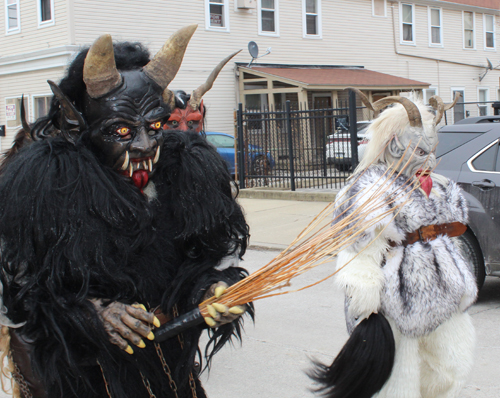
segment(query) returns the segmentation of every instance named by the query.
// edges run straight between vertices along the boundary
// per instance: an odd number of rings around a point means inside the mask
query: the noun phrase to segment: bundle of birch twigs
[[[319,265],[330,261],[344,248],[355,241],[366,230],[387,217],[393,218],[397,216],[401,207],[407,204],[413,191],[420,188],[420,182],[415,178],[408,178],[405,184],[391,190],[390,200],[381,200],[382,196],[387,194],[395,180],[401,176],[413,157],[415,150],[404,165],[400,167],[407,151],[409,151],[410,145],[397,164],[392,165],[372,186],[378,188],[359,193],[354,197],[338,197],[335,202],[330,204],[321,212],[313,220],[287,248],[265,266],[230,287],[219,297],[214,296],[206,300],[199,305],[199,309],[203,317],[209,316],[207,306],[216,302],[231,307],[278,295],[286,294],[311,287],[331,277],[341,269],[338,269],[327,277],[310,285],[294,290],[278,291],[290,286],[290,280]],[[362,176],[363,172],[357,176],[354,182]],[[388,205],[391,205],[389,209],[380,211]],[[337,211],[343,206],[343,212]],[[383,229],[377,233],[383,233]],[[332,218],[334,212],[336,216]]]

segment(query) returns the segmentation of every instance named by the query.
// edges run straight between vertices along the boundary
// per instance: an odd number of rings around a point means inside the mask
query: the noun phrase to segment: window
[[[440,8],[429,8],[429,46],[443,46],[442,33],[442,13]]]
[[[427,89],[425,89],[423,90],[424,98],[423,97],[424,101],[425,104],[429,104],[429,100],[432,96],[437,95],[437,88],[432,86]]]
[[[372,0],[372,15],[375,16],[385,17],[386,15],[386,0]]]
[[[456,88],[452,87],[451,90],[451,100],[453,100],[458,92],[461,96],[456,105],[452,108],[453,114],[453,122],[451,123],[455,123],[465,118],[466,114],[465,109],[465,93],[464,88]]]
[[[6,0],[6,14],[5,12],[6,20],[6,34],[16,33],[20,32],[20,11],[19,0]]]
[[[50,107],[50,103],[52,98],[52,94],[48,94],[44,95],[33,95],[33,101],[32,105],[34,120],[36,120],[39,118],[47,115]]]
[[[484,14],[484,35],[485,49],[495,49],[495,16],[491,15]]]
[[[304,37],[313,38],[321,38],[321,0],[303,0],[303,33]]]
[[[21,126],[21,96],[16,98],[6,98],[5,108],[6,116],[7,128],[16,128]],[[29,113],[28,102],[28,98],[26,95],[24,98],[24,104],[26,116],[27,120]]]
[[[37,0],[38,12],[38,27],[50,26],[54,24],[54,0]]]
[[[475,171],[498,171],[496,166],[498,154],[499,144],[498,146],[498,139],[480,152],[480,154],[474,158],[470,164]]]
[[[270,35],[276,36],[279,35],[278,20],[278,0],[259,0],[259,34]]]
[[[402,4],[401,9],[401,39],[402,44],[415,44],[414,23],[414,4]]]
[[[478,88],[478,100],[479,116],[487,116],[488,114],[488,104],[486,103],[489,99],[489,89],[487,88]]]
[[[469,49],[474,49],[475,47],[474,32],[474,13],[472,12],[465,12],[464,10],[463,14],[463,18],[464,40],[464,48]]]
[[[229,31],[228,10],[228,0],[206,0],[206,25],[207,29],[215,30]]]

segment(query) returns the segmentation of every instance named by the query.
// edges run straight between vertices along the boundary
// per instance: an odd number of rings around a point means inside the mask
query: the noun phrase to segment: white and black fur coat
[[[377,209],[369,216],[372,221],[391,208],[395,209],[370,226],[360,237],[339,253],[337,263],[338,273],[337,282],[346,292],[346,320],[349,334],[362,319],[379,312],[392,321],[402,334],[411,337],[420,337],[432,332],[455,313],[465,311],[476,300],[477,288],[474,277],[456,239],[442,235],[431,241],[414,243],[405,247],[400,243],[405,240],[405,235],[425,226],[455,222],[467,223],[468,215],[467,204],[458,185],[442,176],[432,173],[433,185],[429,198],[420,188],[405,196],[411,189],[405,176],[388,176],[387,166],[379,164],[371,166],[361,174],[355,175],[350,179],[354,181],[339,192],[338,201],[345,201],[334,213],[334,220],[338,220],[354,211],[384,184],[383,194],[376,199]],[[411,199],[400,208],[396,205]],[[391,240],[397,245],[388,245]]]

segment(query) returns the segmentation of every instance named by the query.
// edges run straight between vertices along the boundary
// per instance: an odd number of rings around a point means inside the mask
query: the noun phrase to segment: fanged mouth
[[[153,171],[154,165],[158,162],[160,154],[160,146],[158,146],[154,158],[153,156],[141,158],[130,158],[128,150],[126,153],[124,162],[120,168],[123,171],[129,175],[129,177],[132,177],[133,173],[138,170],[144,170],[150,173]]]

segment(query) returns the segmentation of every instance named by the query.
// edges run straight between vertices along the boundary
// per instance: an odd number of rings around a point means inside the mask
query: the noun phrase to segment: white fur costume
[[[476,282],[455,240],[443,235],[429,242],[418,242],[405,247],[401,244],[407,234],[423,226],[456,222],[467,223],[467,205],[458,186],[444,177],[432,174],[433,188],[429,197],[419,188],[410,194],[411,201],[403,206],[395,218],[393,216],[398,210],[372,226],[359,238],[339,254],[337,264],[340,269],[336,281],[346,292],[346,318],[349,334],[360,321],[375,313],[381,313],[389,320],[396,344],[395,362],[391,376],[377,396],[379,398],[453,398],[457,397],[472,366],[475,334],[467,309],[475,300],[477,292]],[[352,183],[344,188],[338,195],[341,201],[352,197],[337,210],[337,214],[353,212],[381,184],[387,183],[386,177],[380,178],[388,168],[384,164],[371,165],[358,180],[359,173],[351,178]],[[378,201],[384,206],[372,214],[372,218],[391,208],[395,190],[405,184],[407,176],[398,177],[385,191]],[[353,208],[346,210],[354,202]],[[396,242],[392,247],[389,241]]]

